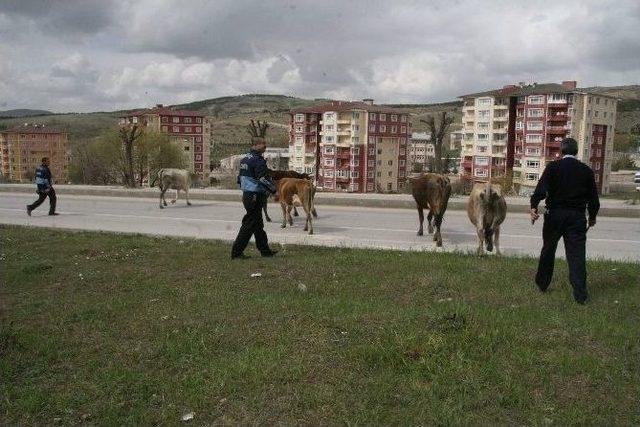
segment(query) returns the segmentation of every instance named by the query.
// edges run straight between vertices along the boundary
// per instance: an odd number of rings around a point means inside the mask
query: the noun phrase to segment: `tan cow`
[[[496,253],[500,254],[499,240],[500,226],[506,217],[507,207],[505,199],[502,193],[502,189],[501,185],[488,183],[476,183],[471,192],[467,206],[468,217],[477,230],[478,242],[477,255],[484,255],[483,243],[486,244],[487,251],[491,252],[495,242]]]
[[[172,189],[176,189],[176,197],[171,202],[173,205],[176,201],[180,190],[184,191],[186,195],[186,203],[189,207],[191,203],[189,200],[189,189],[192,183],[192,175],[189,171],[182,169],[168,168],[164,168],[159,170],[150,184],[152,188],[158,180],[160,191],[160,201],[159,206],[162,210],[167,204],[164,196],[167,190]]]
[[[423,209],[429,209],[428,218],[428,231],[430,235],[434,230],[432,223],[432,218],[435,225],[436,231],[433,239],[438,247],[442,247],[441,226],[444,214],[446,211],[448,202],[451,192],[451,186],[448,177],[439,174],[427,173],[415,178],[411,178],[412,188],[412,194],[416,202],[418,211],[420,224],[417,235],[422,237],[424,217]]]
[[[282,178],[277,185],[280,202],[283,214],[283,222],[281,227],[285,229],[287,220],[293,226],[293,219],[291,215],[291,211],[294,205],[302,206],[306,214],[306,219],[304,231],[308,231],[310,235],[313,234],[312,213],[314,209],[314,204],[315,188],[309,180],[293,178]]]

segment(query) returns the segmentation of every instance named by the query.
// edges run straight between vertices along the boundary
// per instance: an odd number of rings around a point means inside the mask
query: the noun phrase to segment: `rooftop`
[[[360,110],[370,112],[396,114],[402,114],[402,112],[392,108],[373,104],[371,99],[367,99],[362,101],[343,101],[337,100],[314,105],[309,107],[303,107],[290,110],[290,114],[301,113],[322,113],[330,111],[340,112],[345,111]]]
[[[25,123],[25,124],[4,130],[0,132],[1,133],[17,133],[40,134],[55,134],[68,133],[68,131],[60,128],[47,126],[43,124],[35,124]]]
[[[525,84],[521,82],[517,85],[505,85],[504,88],[463,95],[458,98],[473,98],[485,96],[524,96],[542,94],[582,93],[594,93],[586,89],[576,87],[576,81],[566,81],[561,84],[555,83],[539,83]],[[607,97],[606,95],[598,94],[598,96]]]

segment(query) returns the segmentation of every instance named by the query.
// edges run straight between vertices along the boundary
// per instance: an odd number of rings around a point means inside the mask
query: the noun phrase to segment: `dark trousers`
[[[267,235],[264,230],[264,226],[262,214],[262,209],[266,201],[266,195],[261,193],[243,192],[243,203],[246,213],[242,220],[242,225],[232,247],[232,256],[237,256],[243,253],[249,242],[252,235],[254,236],[257,248],[263,254],[270,252]]]
[[[536,283],[540,289],[544,291],[549,287],[553,274],[556,249],[559,239],[563,237],[569,272],[569,277],[573,290],[574,298],[578,301],[585,301],[588,296],[586,285],[586,234],[587,226],[584,212],[575,210],[551,209],[544,215],[543,236],[543,243],[536,276]]]
[[[57,198],[56,197],[55,190],[51,187],[48,192],[38,190],[38,199],[32,204],[28,206],[29,210],[33,210],[42,204],[47,197],[49,197],[50,208],[49,209],[49,214],[55,213],[56,207]]]

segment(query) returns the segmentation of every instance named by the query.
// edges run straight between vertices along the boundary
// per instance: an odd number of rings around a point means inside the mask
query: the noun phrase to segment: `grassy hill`
[[[0,111],[0,118],[8,118],[29,117],[38,116],[42,115],[53,114],[52,112],[45,110],[20,109],[13,109],[11,110]]]

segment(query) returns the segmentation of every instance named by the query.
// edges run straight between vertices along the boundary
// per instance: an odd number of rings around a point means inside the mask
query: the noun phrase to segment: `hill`
[[[0,111],[0,118],[12,118],[29,117],[46,115],[53,114],[52,112],[45,110],[21,109],[14,109],[10,110]]]

